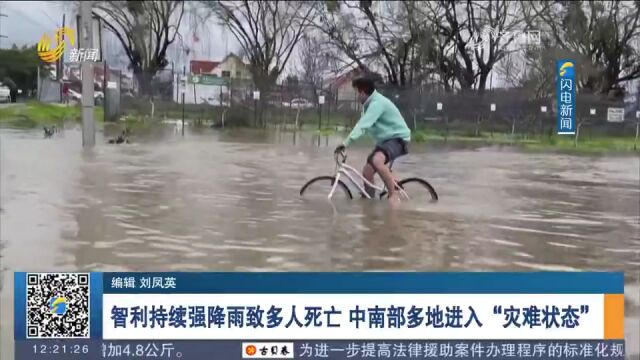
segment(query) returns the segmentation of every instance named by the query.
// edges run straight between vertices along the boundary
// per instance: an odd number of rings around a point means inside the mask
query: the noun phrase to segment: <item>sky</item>
[[[63,11],[62,6],[55,3],[42,1],[0,1],[0,12],[8,16],[6,17],[0,17],[0,33],[8,37],[1,40],[0,46],[3,48],[8,48],[14,43],[19,46],[26,45],[34,45],[45,32],[53,32],[58,24],[61,24]]]

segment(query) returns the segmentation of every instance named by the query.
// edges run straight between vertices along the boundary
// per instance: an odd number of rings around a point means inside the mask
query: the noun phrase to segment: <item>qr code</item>
[[[27,277],[27,327],[27,338],[89,338],[89,274],[85,273],[29,273]]]

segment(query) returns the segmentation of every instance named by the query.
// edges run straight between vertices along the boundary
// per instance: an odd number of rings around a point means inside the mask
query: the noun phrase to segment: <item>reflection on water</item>
[[[133,145],[100,145],[91,152],[80,152],[81,132],[72,129],[45,141],[40,132],[1,130],[1,213],[2,359],[11,359],[11,271],[81,270],[90,271],[193,270],[281,271],[300,270],[414,270],[429,271],[452,270],[613,270],[626,272],[628,351],[638,355],[640,304],[639,164],[638,157],[581,157],[545,154],[530,154],[486,147],[444,149],[414,143],[411,155],[397,164],[397,172],[428,178],[442,196],[439,203],[408,203],[391,212],[384,202],[361,200],[311,201],[298,198],[299,188],[308,178],[333,171],[331,148],[336,139],[312,137],[288,132],[215,131],[188,129],[184,139],[169,128],[133,138]],[[363,163],[368,148],[356,148],[349,155],[350,164]]]

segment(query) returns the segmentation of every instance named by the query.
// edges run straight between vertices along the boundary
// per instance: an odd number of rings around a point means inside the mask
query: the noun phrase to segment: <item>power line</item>
[[[4,14],[0,11],[0,50],[2,47],[2,39],[4,38],[8,38],[7,36],[2,34],[2,17],[8,17],[8,15]],[[0,9],[1,11],[1,7]]]
[[[57,27],[59,27],[59,23],[57,23],[43,10],[40,11],[52,22],[50,23],[52,23]]]
[[[11,7],[10,9],[21,17],[37,27],[46,31],[49,31],[50,29],[49,27],[31,18],[33,17],[25,13],[22,9],[15,7]]]

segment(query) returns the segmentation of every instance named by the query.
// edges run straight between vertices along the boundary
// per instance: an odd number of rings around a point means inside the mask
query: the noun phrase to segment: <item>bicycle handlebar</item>
[[[335,152],[334,154],[334,158],[337,164],[346,162],[347,156],[345,151],[341,151],[339,152]]]

